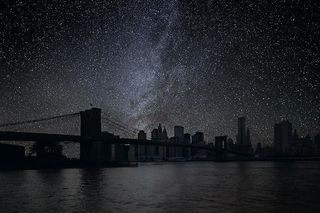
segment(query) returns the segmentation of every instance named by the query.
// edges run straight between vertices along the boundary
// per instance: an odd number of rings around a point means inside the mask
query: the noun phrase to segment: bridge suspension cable
[[[118,125],[122,126],[122,127],[127,129],[135,133],[137,133],[139,130],[138,129],[127,126],[128,125],[118,119],[114,119],[110,117],[110,116],[105,113],[104,112],[102,117],[107,120],[111,122],[116,123]]]
[[[130,132],[124,129],[122,129],[110,123],[105,123],[104,125],[113,130],[118,131],[122,133],[131,137],[135,137],[136,134],[132,132]]]
[[[78,113],[73,113],[61,115],[48,117],[44,118],[35,119],[31,120],[28,120],[16,122],[6,123],[0,124],[0,128],[4,127],[13,126],[21,125],[26,124],[39,122],[51,120],[60,118],[69,117],[73,117],[81,114],[79,113],[81,112],[76,112]]]
[[[128,133],[132,134],[136,134],[136,132],[129,129],[119,124],[112,121],[108,120],[104,118],[102,118],[104,122],[104,124],[108,124],[119,130],[126,131]]]
[[[131,135],[131,136],[135,136],[137,133],[137,132],[130,129],[129,128],[122,125],[118,123],[104,117],[102,117],[102,119],[104,122],[104,124],[106,124],[110,126],[110,125],[116,129]]]

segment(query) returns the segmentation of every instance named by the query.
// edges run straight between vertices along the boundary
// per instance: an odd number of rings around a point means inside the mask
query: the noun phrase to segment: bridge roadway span
[[[0,141],[22,141],[39,142],[43,141],[48,142],[71,142],[78,143],[92,141],[94,140],[91,138],[75,135],[52,134],[44,133],[17,132],[7,131],[0,131]],[[142,145],[149,145],[170,146],[190,148],[201,149],[220,152],[225,151],[231,154],[250,156],[253,154],[243,153],[231,150],[224,150],[218,149],[213,146],[198,144],[190,144],[176,143],[160,142],[148,140],[141,140],[135,139],[122,138],[118,139],[99,139],[100,141],[104,141],[108,143],[115,144],[119,144]]]

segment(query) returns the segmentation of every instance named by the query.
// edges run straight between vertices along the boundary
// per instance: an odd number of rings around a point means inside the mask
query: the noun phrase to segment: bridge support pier
[[[101,148],[101,109],[97,108],[94,108],[80,112],[81,120],[81,136],[90,139],[85,141],[81,142],[80,147],[80,160],[84,162],[100,162],[102,157],[100,152]]]

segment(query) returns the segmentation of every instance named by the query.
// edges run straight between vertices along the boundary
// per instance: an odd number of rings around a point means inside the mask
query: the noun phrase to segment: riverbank
[[[54,169],[79,168],[96,168],[119,167],[138,167],[140,162],[136,161],[132,162],[105,162],[101,163],[95,162],[83,162],[78,159],[62,159],[48,160],[33,158],[26,158],[25,160],[21,161],[4,162],[0,162],[0,171],[11,170],[31,170]],[[199,159],[184,161],[162,161],[160,163],[173,162],[199,162],[197,161],[206,162],[215,162],[219,163],[230,162],[242,162],[246,161],[251,162],[255,161],[258,162],[268,161],[275,162],[283,162],[306,161],[320,161],[320,157],[315,156],[313,157],[272,157],[260,158],[248,159],[250,158],[244,159],[224,159],[226,160]],[[141,161],[141,163],[149,162],[159,163],[160,161]]]

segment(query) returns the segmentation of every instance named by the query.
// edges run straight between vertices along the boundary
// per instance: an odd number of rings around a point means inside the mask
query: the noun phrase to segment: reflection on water
[[[271,162],[237,162],[223,163],[201,162],[188,162],[184,163],[150,164],[142,164],[137,168],[72,169],[56,170],[44,170],[14,171],[0,172],[0,212],[263,212],[320,212],[320,162],[275,163]]]

